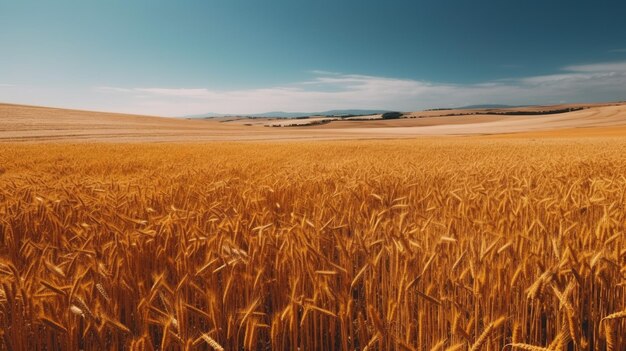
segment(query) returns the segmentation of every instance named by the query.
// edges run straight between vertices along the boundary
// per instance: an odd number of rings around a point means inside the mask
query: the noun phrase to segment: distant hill
[[[255,114],[227,114],[209,113],[197,115],[184,116],[187,118],[203,118],[226,117],[243,117],[266,118],[295,118],[311,116],[358,116],[378,114],[389,112],[389,110],[373,110],[351,109],[347,109],[343,110],[332,110],[320,112],[288,112],[278,111]]]
[[[453,108],[456,109],[493,109],[508,108],[517,107],[521,107],[523,106],[515,105],[494,104],[481,104],[477,105],[470,105],[461,107]]]
[[[515,105],[493,104],[479,104],[477,105],[471,105],[458,107],[442,108],[435,108],[424,110],[427,111],[431,111],[452,110],[460,110],[483,109],[499,109],[519,107],[526,107],[526,105]]]

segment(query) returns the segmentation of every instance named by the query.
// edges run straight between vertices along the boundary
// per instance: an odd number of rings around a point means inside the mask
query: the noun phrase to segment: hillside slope
[[[486,135],[520,133],[560,136],[567,135],[626,135],[626,104],[587,105],[585,109],[571,112],[545,115],[511,116],[488,114],[499,110],[493,110],[455,116],[444,116],[442,111],[410,112],[411,118],[392,120],[336,121],[320,126],[269,128],[260,123],[250,123],[245,119],[237,120],[235,124],[223,119],[207,120],[195,120],[73,110],[8,104],[0,104],[0,141],[69,141],[158,142],[173,141],[182,142],[205,141],[272,140],[311,140],[381,138],[402,138],[424,136],[467,135]],[[546,107],[533,107],[537,109]]]

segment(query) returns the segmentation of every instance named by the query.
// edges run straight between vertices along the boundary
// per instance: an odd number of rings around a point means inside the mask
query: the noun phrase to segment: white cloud
[[[569,100],[587,101],[610,100],[622,100],[626,99],[626,62],[610,62],[608,63],[602,63],[568,66],[564,68],[564,73],[531,77],[520,79],[521,87],[534,90],[539,93],[565,97]]]
[[[566,87],[566,85],[576,83],[586,82],[603,78],[609,78],[615,75],[613,73],[609,73],[599,72],[601,73],[587,74],[576,73],[564,74],[560,74],[537,76],[520,79],[519,82],[524,83],[528,85],[535,85],[539,86],[544,85],[558,85],[562,87]]]
[[[580,72],[622,72],[622,73],[626,72],[626,62],[610,62],[606,63],[601,63],[582,65],[578,65],[568,66],[563,69],[567,71]]]
[[[472,104],[493,103],[516,104],[541,103],[557,103],[561,101],[585,101],[626,99],[626,62],[613,62],[563,67],[563,73],[486,82],[475,84],[447,84],[424,81],[321,71],[312,71],[312,79],[287,85],[265,88],[222,91],[202,88],[178,88],[146,87],[134,88],[100,87],[97,91],[125,95],[135,109],[129,112],[169,115],[184,115],[211,112],[245,114],[279,110],[286,111],[318,111],[349,108],[411,110],[438,107],[453,107]]]
[[[341,73],[329,71],[323,70],[312,70],[308,72],[315,75],[341,75]]]
[[[311,112],[335,109],[386,109],[407,111],[431,108],[493,103],[508,104],[551,104],[563,101],[599,101],[626,100],[626,62],[610,62],[568,66],[554,74],[482,82],[475,84],[450,84],[416,80],[321,71],[312,71],[310,79],[283,85],[253,89],[218,90],[199,87],[126,87],[102,86],[86,91],[82,89],[65,90],[42,87],[13,86],[8,84],[0,84],[0,101],[31,104],[168,116],[180,116],[206,113],[210,112],[247,114],[271,111],[288,111]]]
[[[134,91],[134,89],[123,88],[115,87],[102,86],[100,87],[96,87],[95,90],[101,92],[113,92],[126,93],[130,93]]]
[[[452,86],[431,84],[426,82],[361,75],[325,74],[316,76],[312,80],[288,85],[267,88],[223,91],[217,91],[201,88],[125,88],[103,87],[96,88],[101,92],[129,95],[144,107],[153,106],[159,110],[149,112],[174,115],[202,113],[207,112],[230,113],[251,113],[276,110],[295,111],[318,111],[330,109],[355,108],[402,108],[409,109],[416,103],[415,99],[427,95],[442,95],[456,88]]]

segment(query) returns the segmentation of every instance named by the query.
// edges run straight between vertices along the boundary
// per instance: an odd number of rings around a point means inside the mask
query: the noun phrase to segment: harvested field
[[[455,110],[415,112],[407,114],[410,118],[387,120],[345,120],[310,126],[274,127],[267,126],[318,122],[324,118],[301,119],[223,118],[193,120],[177,118],[154,117],[4,104],[0,104],[0,142],[185,142],[218,141],[321,140],[389,139],[435,136],[457,136],[538,133],[555,136],[567,136],[569,131],[583,129],[598,136],[604,131],[612,135],[626,135],[626,105],[622,103],[608,104],[564,105],[521,108],[522,112],[585,107],[585,109],[566,113],[527,116],[482,114],[481,113],[506,113],[509,109],[491,110]],[[445,116],[450,113],[463,114],[458,116]]]

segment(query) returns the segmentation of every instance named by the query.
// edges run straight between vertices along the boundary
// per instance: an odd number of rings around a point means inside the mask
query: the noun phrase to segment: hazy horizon
[[[459,2],[392,1],[384,4],[372,1],[296,3],[283,0],[250,3],[239,0],[224,2],[189,1],[172,3],[157,1],[86,3],[71,1],[44,2],[0,0],[0,42],[5,53],[0,58],[0,102],[167,116],[179,116],[205,114],[254,114],[272,111],[303,112],[349,109],[399,110],[404,111],[486,104],[527,105],[626,100],[626,29],[621,20],[626,4],[611,0],[582,4],[559,1],[549,2],[531,1],[515,4],[493,1]]]

